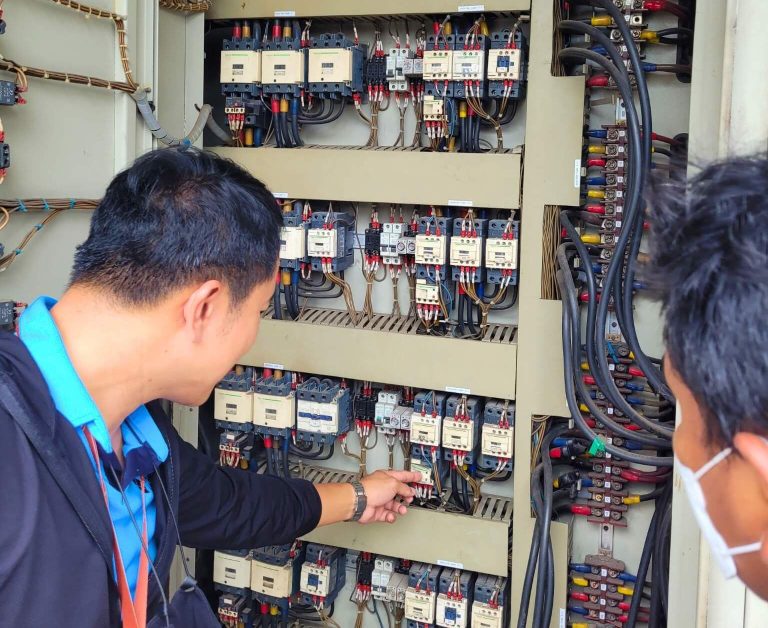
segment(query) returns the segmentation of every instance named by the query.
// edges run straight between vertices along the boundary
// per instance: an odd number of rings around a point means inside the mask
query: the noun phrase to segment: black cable
[[[553,493],[553,482],[552,461],[549,455],[550,446],[553,440],[570,430],[569,425],[558,425],[549,430],[543,439],[541,450],[541,483],[543,508],[540,514],[541,523],[540,532],[540,541],[539,564],[537,578],[537,587],[535,599],[533,628],[545,628],[549,626],[551,613],[549,617],[546,613],[546,597],[548,593],[548,571],[547,566],[548,554],[551,550],[550,535],[550,529],[553,505],[552,497]],[[544,548],[547,548],[547,553],[543,552]]]
[[[574,380],[578,363],[578,345],[574,345],[574,336],[579,333],[578,324],[578,306],[574,289],[569,290],[567,283],[563,276],[569,272],[561,268],[556,275],[559,287],[563,296],[562,321],[564,372],[566,398],[571,415],[580,431],[586,435],[591,441],[599,440],[605,450],[621,459],[639,464],[671,467],[673,463],[673,457],[655,457],[645,456],[621,449],[605,441],[594,432],[585,421],[581,413],[576,395]],[[637,439],[636,432],[631,438]],[[584,402],[592,402],[588,399]]]
[[[575,400],[576,392],[598,421],[615,434],[637,441],[651,448],[669,448],[669,441],[630,430],[600,410],[592,398],[581,376],[579,365],[579,344],[574,340],[580,337],[580,311],[575,299],[576,291],[564,252],[568,246],[578,246],[578,241],[564,242],[558,249],[557,256],[559,268],[557,278],[563,298],[563,316],[569,315],[570,327],[568,337],[563,329],[564,349],[571,357],[564,372],[566,383],[566,393],[569,386],[573,391]],[[569,406],[579,428],[584,432],[581,425],[586,426],[577,402],[574,406]],[[655,465],[648,456],[642,456],[643,464]],[[595,438],[595,434],[590,428],[591,438]],[[588,267],[587,275],[589,278],[591,271]],[[642,417],[642,421],[649,421],[649,419]]]
[[[517,628],[526,628],[527,624],[528,612],[530,604],[530,600],[535,572],[536,559],[538,555],[540,539],[539,534],[540,522],[538,516],[535,522],[532,541],[524,578],[518,619]]]
[[[652,517],[648,530],[636,576],[635,590],[631,600],[630,608],[626,624],[627,628],[635,628],[641,603],[643,596],[641,594],[643,586],[647,579],[647,574],[653,551],[653,548],[656,543],[659,523],[662,513],[667,501],[671,496],[672,482],[669,482],[665,485],[663,494]]]
[[[282,310],[282,306],[280,296],[280,288],[277,284],[273,296],[273,318],[279,320],[283,320]]]

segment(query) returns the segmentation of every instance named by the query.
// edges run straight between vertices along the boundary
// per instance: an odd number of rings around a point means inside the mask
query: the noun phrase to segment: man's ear
[[[188,297],[183,305],[183,313],[185,330],[189,333],[193,342],[197,343],[202,340],[206,327],[210,324],[211,320],[221,307],[227,308],[226,295],[221,282],[217,280],[208,280],[196,288]]]
[[[755,434],[747,432],[742,432],[735,435],[734,440],[734,447],[748,464],[751,466],[758,477],[762,497],[768,505],[768,440]],[[768,530],[766,530],[762,539],[762,546],[760,551],[760,555],[764,563],[768,565]]]

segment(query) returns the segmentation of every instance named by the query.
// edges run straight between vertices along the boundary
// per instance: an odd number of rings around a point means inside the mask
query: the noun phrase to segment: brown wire
[[[159,0],[159,6],[167,9],[179,11],[192,12],[203,12],[207,11],[211,8],[212,4],[210,0]]]

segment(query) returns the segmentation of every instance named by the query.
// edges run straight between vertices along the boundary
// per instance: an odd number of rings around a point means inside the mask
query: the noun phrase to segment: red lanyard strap
[[[148,548],[148,538],[145,495],[145,479],[143,475],[139,481],[142,499],[142,547],[140,551],[139,569],[135,593],[135,597],[132,598],[128,583],[115,529],[110,516],[113,540],[113,552],[117,573],[117,578],[122,614],[123,628],[146,628],[146,622],[149,570],[148,557],[144,548]],[[103,477],[98,449],[95,441],[88,428],[84,427],[84,433],[96,463],[99,481],[107,509],[109,512],[109,503],[106,485]]]

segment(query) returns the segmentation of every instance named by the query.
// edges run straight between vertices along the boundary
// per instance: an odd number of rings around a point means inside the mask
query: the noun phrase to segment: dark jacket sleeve
[[[319,495],[312,483],[301,479],[286,480],[241,469],[219,467],[215,462],[183,440],[173,429],[170,437],[177,440],[178,460],[175,465],[179,473],[180,496],[179,501],[179,527],[184,545],[202,549],[247,549],[289,543],[316,527],[321,515],[321,503]]]

